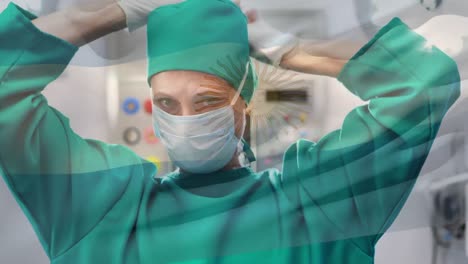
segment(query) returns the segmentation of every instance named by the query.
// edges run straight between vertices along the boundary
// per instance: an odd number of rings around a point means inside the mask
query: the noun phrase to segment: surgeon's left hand
[[[118,3],[123,10],[126,16],[127,29],[131,32],[145,25],[147,22],[148,15],[155,9],[162,6],[173,4],[177,4],[185,0],[119,0]],[[243,10],[249,20],[249,23],[255,21],[255,12],[252,10]],[[236,0],[235,3],[240,5],[240,0]]]
[[[145,25],[147,21],[148,16],[150,12],[159,7],[171,4],[176,4],[181,2],[184,0],[119,0],[118,3],[123,10],[126,16],[127,29],[131,32]]]

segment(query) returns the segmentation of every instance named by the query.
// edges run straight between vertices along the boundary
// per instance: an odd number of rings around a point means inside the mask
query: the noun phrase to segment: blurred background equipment
[[[108,69],[107,76],[107,107],[109,134],[109,143],[120,144],[125,145],[147,160],[153,162],[158,168],[158,172],[156,176],[160,177],[174,170],[174,168],[166,152],[164,147],[154,133],[152,123],[152,100],[151,89],[146,80],[146,62],[141,60],[135,62],[117,65]]]
[[[274,167],[281,170],[282,166],[282,160],[285,149],[300,138],[317,141],[322,134],[323,121],[322,117],[326,116],[326,107],[328,102],[327,89],[327,82],[325,77],[302,74],[280,69],[255,60],[259,83],[257,90],[248,108],[250,112],[250,121],[251,145],[256,155],[257,160],[252,166],[258,171]]]
[[[466,188],[468,180],[468,173],[439,181],[432,184],[430,189],[433,199],[433,206],[432,227],[433,241],[432,264],[445,263],[448,256],[439,253],[449,251],[454,245],[465,243],[466,239]]]
[[[439,7],[442,2],[442,0],[419,0],[421,1],[421,5],[427,9],[429,11],[435,10],[435,9]]]

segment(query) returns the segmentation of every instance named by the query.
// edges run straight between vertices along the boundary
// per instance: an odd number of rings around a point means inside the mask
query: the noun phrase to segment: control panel
[[[140,156],[153,163],[157,166],[158,170],[157,176],[160,177],[172,171],[174,168],[170,160],[164,147],[154,133],[152,119],[152,108],[151,89],[146,80],[147,69],[145,60],[110,67],[109,71],[107,85],[107,97],[110,132],[109,138],[111,143],[120,144],[127,146]]]

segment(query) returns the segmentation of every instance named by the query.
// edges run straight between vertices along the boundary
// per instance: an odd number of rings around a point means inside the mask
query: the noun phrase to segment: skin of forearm
[[[95,40],[110,33],[126,28],[126,19],[125,14],[118,4],[114,1],[107,0],[98,4],[82,6],[77,6],[63,10],[44,16],[36,18],[32,22],[36,27],[42,31],[55,36],[71,43],[79,47]]]
[[[280,67],[291,70],[308,74],[323,75],[336,78],[339,74],[345,65],[348,61],[348,59],[339,59],[323,56],[318,56],[315,54],[311,54],[311,52],[304,49],[302,45],[298,45],[298,46],[288,53],[284,55],[280,63]]]
[[[327,57],[336,59],[349,60],[354,54],[358,52],[361,47],[365,45],[369,41],[365,40],[358,40],[356,39],[350,40],[342,38],[335,39],[323,41],[313,41],[301,40],[302,49],[306,51],[310,54],[322,57]]]

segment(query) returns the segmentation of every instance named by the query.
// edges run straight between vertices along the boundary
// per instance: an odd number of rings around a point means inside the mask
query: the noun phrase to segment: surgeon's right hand
[[[119,0],[118,4],[123,10],[126,16],[126,22],[129,32],[132,32],[139,28],[143,26],[147,23],[148,16],[150,12],[159,7],[172,4],[176,4],[184,1],[182,0]]]
[[[413,31],[424,37],[427,41],[425,48],[430,51],[434,46],[436,47],[452,58],[457,65],[459,70],[460,76],[462,80],[468,80],[468,17],[457,15],[439,15],[432,18]]]
[[[424,37],[428,41],[427,46],[429,49],[433,45],[435,46],[454,59],[467,50],[466,44],[465,42],[468,37],[468,17],[457,15],[439,15],[430,19],[422,25],[413,31]]]

